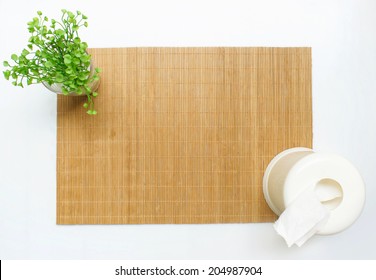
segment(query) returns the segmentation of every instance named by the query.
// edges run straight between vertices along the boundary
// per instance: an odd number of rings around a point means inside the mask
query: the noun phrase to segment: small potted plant
[[[47,88],[56,93],[61,93],[65,95],[86,95],[87,101],[82,105],[86,108],[89,115],[94,115],[98,113],[94,108],[94,99],[98,94],[96,91],[99,85],[99,68],[94,68],[91,57],[87,52],[87,43],[81,41],[78,32],[81,27],[88,27],[87,17],[79,11],[75,13],[63,9],[60,21],[52,19],[51,21],[39,11],[37,12],[38,16],[33,18],[28,24],[28,30],[31,35],[27,47],[22,50],[21,54],[12,54],[10,62],[4,60],[3,64],[6,69],[3,73],[5,78],[8,80],[12,79],[13,85],[24,87],[25,84],[29,85],[40,83],[44,84]]]

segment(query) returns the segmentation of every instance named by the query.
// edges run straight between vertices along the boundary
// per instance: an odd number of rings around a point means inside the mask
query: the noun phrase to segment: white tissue
[[[329,218],[330,212],[326,207],[321,204],[319,199],[313,190],[309,189],[298,196],[285,210],[280,216],[278,220],[275,222],[274,227],[278,234],[284,238],[289,248],[294,244],[300,247],[302,245],[317,232],[324,227]]]

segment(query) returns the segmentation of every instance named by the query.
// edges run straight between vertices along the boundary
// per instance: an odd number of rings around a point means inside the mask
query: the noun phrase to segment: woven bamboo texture
[[[262,190],[262,177],[267,164],[278,153],[285,149],[297,146],[312,147],[311,79],[311,48],[120,48],[116,49],[90,49],[96,67],[102,68],[99,96],[95,100],[98,116],[88,116],[82,107],[86,98],[58,96],[57,167],[57,224],[177,224],[269,222],[275,220],[275,216],[264,201]]]

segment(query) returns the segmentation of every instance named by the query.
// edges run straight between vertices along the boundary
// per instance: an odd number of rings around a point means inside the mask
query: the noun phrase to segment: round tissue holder
[[[319,153],[314,152],[312,149],[299,147],[286,150],[277,155],[268,165],[263,178],[263,190],[266,201],[274,213],[280,215],[305,189],[310,188],[314,191],[321,203],[330,210],[330,216],[324,227],[317,233],[324,235],[337,233],[349,227],[359,216],[363,208],[365,201],[365,189],[363,180],[358,171],[349,161],[335,154]]]

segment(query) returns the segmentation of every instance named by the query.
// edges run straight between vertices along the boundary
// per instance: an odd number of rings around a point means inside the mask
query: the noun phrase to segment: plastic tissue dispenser
[[[308,148],[293,148],[284,151],[276,156],[269,164],[265,172],[263,180],[263,190],[266,201],[274,213],[280,216],[274,226],[278,233],[285,238],[288,246],[296,243],[299,247],[314,234],[328,235],[340,232],[350,226],[359,216],[363,208],[365,200],[365,189],[363,180],[355,167],[347,160],[335,154],[317,153]]]

